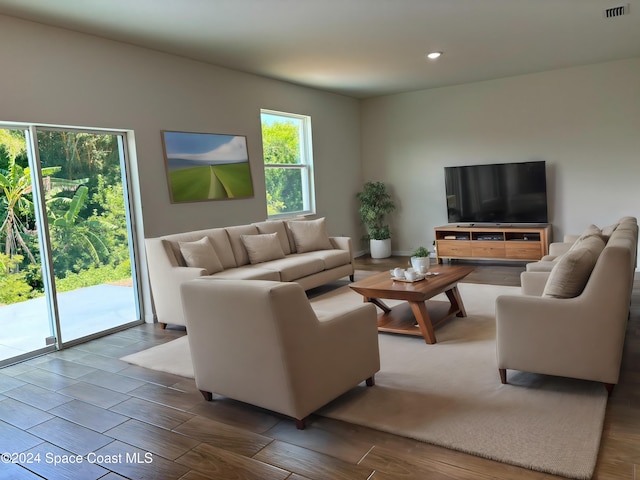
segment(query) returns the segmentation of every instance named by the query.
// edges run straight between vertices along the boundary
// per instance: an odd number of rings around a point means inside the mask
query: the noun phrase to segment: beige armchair
[[[203,278],[189,281],[181,284],[181,293],[197,387],[209,401],[214,393],[293,417],[299,429],[304,429],[305,417],[363,381],[369,386],[374,385],[374,374],[380,369],[376,310],[372,304],[358,304],[346,310],[331,312],[314,312],[303,288],[300,284],[258,280],[224,280]]]
[[[638,236],[638,227],[636,222],[626,222],[617,228],[599,254],[591,271],[587,271],[584,288],[576,294],[563,298],[548,292],[561,284],[550,280],[554,275],[556,281],[562,266],[561,262],[550,272],[522,272],[522,295],[499,296],[496,301],[496,323],[497,363],[502,383],[507,383],[507,369],[582,379],[603,382],[610,392],[618,380],[633,284]],[[577,281],[581,267],[565,271],[567,276],[565,286]]]

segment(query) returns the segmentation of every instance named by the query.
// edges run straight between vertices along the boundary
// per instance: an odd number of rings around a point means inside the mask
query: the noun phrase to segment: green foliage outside
[[[125,208],[120,168],[117,136],[55,131],[38,131],[38,141],[57,292],[109,282],[127,281],[131,276]],[[8,304],[44,295],[38,240],[34,211],[31,173],[28,166],[24,133],[18,130],[0,130],[0,243],[3,247],[0,256],[0,303]]]
[[[88,198],[88,188],[83,185],[77,189],[72,199],[62,202],[66,209],[60,209],[56,212],[53,208],[49,208],[49,222],[52,245],[55,245],[53,260],[55,272],[76,272],[92,266],[98,266],[104,263],[108,263],[109,248],[106,244],[106,234],[109,229],[116,228],[116,226],[108,224],[100,216],[93,216],[87,219],[81,217],[80,213]]]
[[[27,300],[32,297],[32,288],[26,281],[26,272],[16,271],[17,266],[22,260],[22,256],[18,255],[11,257],[4,254],[0,253],[0,304],[11,304]]]
[[[90,267],[78,273],[70,273],[64,279],[60,279],[56,282],[57,292],[71,291],[80,288],[112,282],[114,283],[119,282],[131,276],[131,266],[128,261],[115,265],[105,265],[98,267]]]
[[[282,213],[302,211],[304,207],[303,202],[301,173],[299,169],[287,169],[276,166],[286,164],[295,165],[300,164],[300,148],[299,129],[295,124],[284,122],[277,122],[272,124],[262,124],[263,155],[265,167],[265,183],[267,195],[267,206],[269,215]],[[270,168],[269,165],[277,165]]]

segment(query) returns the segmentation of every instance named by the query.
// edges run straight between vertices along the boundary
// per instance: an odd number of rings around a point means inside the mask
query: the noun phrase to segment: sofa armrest
[[[152,280],[151,284],[157,320],[159,323],[177,325],[186,325],[181,302],[180,290],[179,288],[182,283],[204,276],[208,274],[206,270],[200,268],[179,266],[168,269],[163,276],[155,276]]]
[[[567,243],[572,244],[576,242],[580,236],[580,234],[565,234],[563,238],[563,243]]]
[[[556,257],[561,255],[567,252],[575,242],[554,242],[549,245],[549,255],[552,255]]]
[[[351,237],[329,237],[332,244],[335,248],[342,250],[348,251],[350,255],[350,262],[354,272],[355,270],[355,263],[354,254]]]
[[[535,262],[528,263],[526,266],[526,272],[550,272],[557,263],[557,262],[550,260],[543,260],[545,259]]]
[[[331,383],[335,382],[336,372],[341,371],[340,375],[346,379],[355,378],[365,370],[370,377],[380,369],[376,307],[370,303],[363,303],[345,310],[324,313],[320,311],[317,312],[319,323],[317,340],[322,350],[333,352],[330,356],[325,358],[325,366],[317,373],[318,377],[327,374],[326,382]]]
[[[617,384],[623,344],[624,327],[618,320],[610,319],[606,307],[597,308],[593,302],[581,296],[570,299],[562,299],[527,296],[499,296],[496,300],[496,347],[498,368],[510,369],[598,381]]]
[[[168,243],[159,238],[149,238],[145,241],[149,278],[157,322],[165,324],[185,325],[184,315],[182,310],[179,286],[186,281],[207,275],[207,270],[200,268],[180,266]]]
[[[522,272],[520,277],[521,281],[521,286],[523,295],[534,296],[538,297],[542,296],[550,271],[529,271],[525,272]]]
[[[329,237],[331,244],[337,249],[349,251],[352,251],[352,245],[351,238],[349,237]]]

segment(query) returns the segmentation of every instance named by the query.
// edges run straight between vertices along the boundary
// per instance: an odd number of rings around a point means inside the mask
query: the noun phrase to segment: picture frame
[[[164,130],[161,133],[167,179],[171,203],[180,203],[249,198],[254,196],[254,191],[249,160],[246,136],[238,135],[172,131]]]

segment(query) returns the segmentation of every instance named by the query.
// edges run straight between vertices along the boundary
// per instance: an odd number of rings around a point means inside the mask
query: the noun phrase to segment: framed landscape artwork
[[[177,203],[253,197],[254,194],[250,169],[246,137],[238,135],[162,131],[163,146],[171,203]]]

